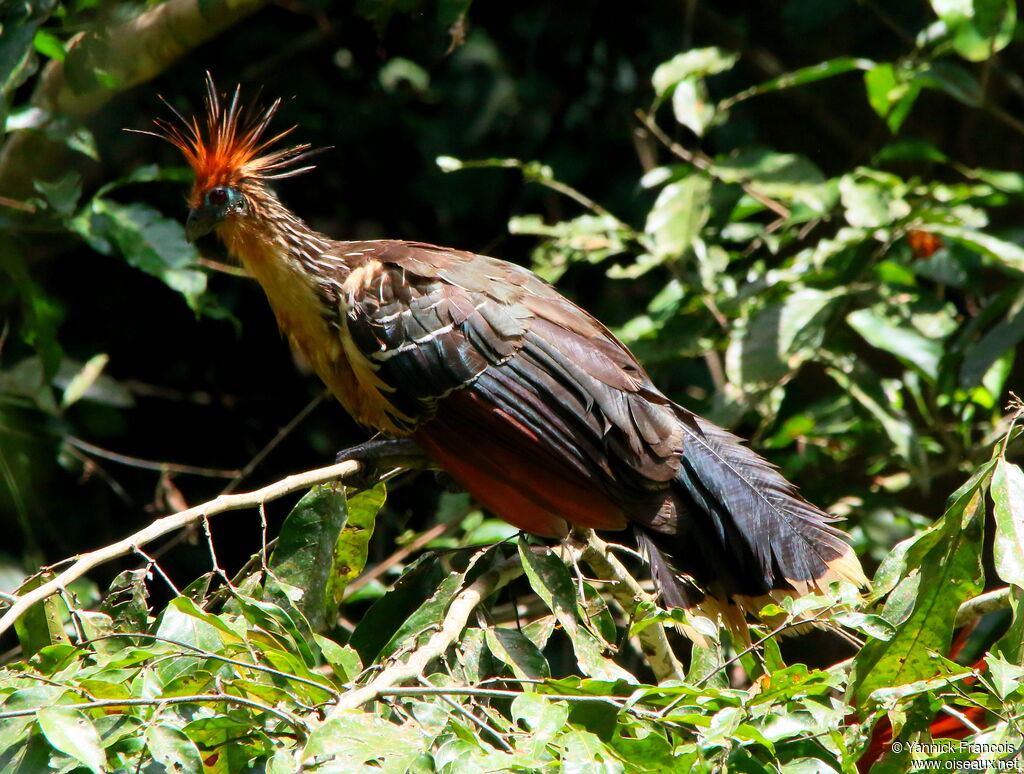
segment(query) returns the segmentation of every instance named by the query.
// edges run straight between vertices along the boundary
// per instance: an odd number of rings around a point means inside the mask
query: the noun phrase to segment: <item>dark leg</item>
[[[336,455],[336,461],[355,460],[361,463],[360,469],[356,475],[350,479],[352,485],[358,488],[371,488],[385,472],[393,468],[405,468],[420,469],[429,467],[431,463],[420,446],[414,440],[407,438],[376,438],[369,441],[341,451]]]

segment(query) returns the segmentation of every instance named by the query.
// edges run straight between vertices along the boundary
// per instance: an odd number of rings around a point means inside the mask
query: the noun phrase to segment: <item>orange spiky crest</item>
[[[267,139],[263,136],[282,101],[278,98],[264,110],[255,105],[242,106],[240,100],[240,85],[236,88],[225,110],[211,75],[207,73],[205,132],[196,116],[187,119],[165,99],[161,98],[174,114],[178,122],[156,119],[157,132],[139,132],[161,138],[176,146],[183,154],[195,173],[195,182],[189,197],[189,207],[200,206],[205,191],[217,186],[242,187],[245,183],[292,177],[313,169],[314,165],[294,166],[322,149],[312,150],[308,143],[265,153],[268,149],[297,128],[293,126]]]

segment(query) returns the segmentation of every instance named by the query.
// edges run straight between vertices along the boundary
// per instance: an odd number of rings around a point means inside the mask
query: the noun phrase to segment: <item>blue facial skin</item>
[[[231,215],[244,212],[246,206],[244,197],[237,189],[225,186],[217,186],[206,192],[199,207],[193,208],[189,212],[185,228],[186,238],[191,242],[208,233],[220,222]]]

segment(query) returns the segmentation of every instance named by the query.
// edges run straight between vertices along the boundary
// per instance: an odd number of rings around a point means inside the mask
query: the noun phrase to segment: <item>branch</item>
[[[139,706],[159,706],[198,703],[229,703],[248,707],[272,714],[292,726],[299,738],[304,740],[308,735],[308,728],[299,718],[284,710],[242,697],[223,693],[166,697],[117,699],[102,699],[86,702],[58,705],[63,709],[84,710]],[[0,712],[0,720],[35,715],[41,707],[31,707],[10,711]]]
[[[430,662],[442,656],[461,635],[472,613],[484,599],[523,573],[521,560],[517,556],[503,562],[481,576],[457,595],[452,602],[440,628],[425,645],[415,650],[403,661],[386,668],[367,684],[344,695],[328,717],[353,709],[380,698],[390,689],[407,681],[415,681]]]
[[[704,172],[714,179],[721,179],[720,175],[716,174],[713,161],[705,155],[697,151],[691,151],[671,140],[657,124],[652,115],[637,110],[636,116],[647,129],[672,153],[695,168]],[[744,192],[778,216],[778,220],[769,226],[768,231],[772,231],[778,228],[777,224],[788,219],[792,214],[788,208],[759,191],[746,180],[737,181]]]
[[[642,601],[656,606],[654,598],[642,588],[640,584],[609,550],[608,544],[595,534],[593,530],[576,528],[571,535],[583,545],[577,548],[581,559],[592,568],[597,577],[611,582],[609,590],[628,618]],[[643,651],[658,683],[668,679],[685,680],[685,670],[675,655],[662,624],[656,623],[642,629],[637,635]]]
[[[960,606],[957,612],[954,623],[955,628],[963,627],[992,612],[1009,607],[1011,599],[1010,597],[1011,587],[1002,587],[982,594],[966,601]]]
[[[359,471],[360,462],[347,460],[327,467],[292,475],[260,489],[248,493],[221,495],[212,500],[177,513],[158,519],[145,528],[113,544],[79,556],[69,567],[52,580],[18,597],[0,620],[0,635],[10,628],[19,617],[33,605],[62,590],[69,584],[97,566],[116,558],[134,553],[137,547],[145,545],[164,535],[217,514],[257,506],[318,484],[348,477]]]
[[[84,33],[71,40],[64,63],[51,59],[38,80],[29,104],[50,114],[49,123],[56,122],[58,114],[82,118],[93,114],[120,92],[152,79],[184,55],[266,4],[267,0],[168,0],[129,21],[102,31]],[[33,193],[32,181],[56,178],[64,169],[69,150],[37,131],[19,131],[11,134],[0,154],[0,189],[9,197],[22,198]],[[91,75],[98,71],[105,73],[103,83]]]

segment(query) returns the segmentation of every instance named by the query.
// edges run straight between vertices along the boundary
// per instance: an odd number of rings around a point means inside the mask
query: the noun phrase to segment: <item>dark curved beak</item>
[[[199,238],[211,232],[216,225],[219,219],[211,212],[203,208],[190,209],[185,227],[185,231],[186,239],[190,242],[194,242]]]

